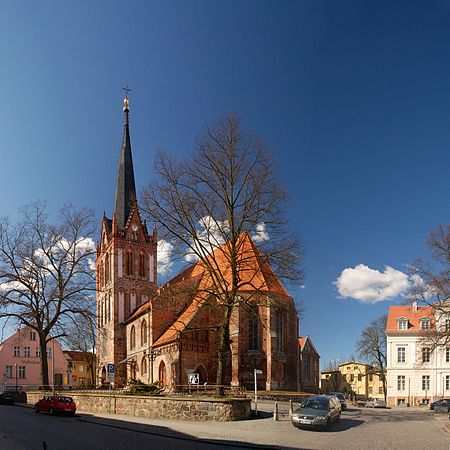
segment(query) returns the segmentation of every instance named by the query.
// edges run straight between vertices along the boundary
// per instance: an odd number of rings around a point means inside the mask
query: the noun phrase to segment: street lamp
[[[263,373],[262,371],[258,369],[254,369],[254,383],[255,401],[255,416],[256,418],[258,413],[257,406],[257,375]]]
[[[18,387],[18,370],[17,363],[14,364],[15,368],[15,390],[17,393]]]
[[[157,351],[155,351],[153,347],[150,347],[147,355],[149,359],[150,363],[150,377],[151,381],[150,384],[153,384],[153,364],[157,356]]]

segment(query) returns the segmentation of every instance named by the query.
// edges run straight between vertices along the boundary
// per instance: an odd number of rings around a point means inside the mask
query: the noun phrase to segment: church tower
[[[152,235],[148,233],[146,222],[141,220],[138,209],[133,166],[129,125],[129,101],[127,96],[124,100],[124,127],[118,167],[113,214],[112,219],[103,216],[100,241],[97,247],[96,274],[97,286],[96,298],[97,316],[97,357],[98,385],[108,383],[107,365],[112,363],[115,367],[114,387],[124,386],[127,381],[127,341],[125,321],[133,311],[148,300],[157,287],[157,235],[155,226]]]

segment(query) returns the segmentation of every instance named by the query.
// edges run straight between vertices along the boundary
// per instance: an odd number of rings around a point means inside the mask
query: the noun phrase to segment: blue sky
[[[122,86],[127,83],[133,91],[130,95],[133,156],[138,190],[151,180],[154,154],[160,147],[182,159],[194,148],[195,140],[205,123],[212,123],[232,112],[238,113],[245,128],[252,131],[271,148],[291,196],[289,215],[305,246],[305,286],[291,291],[294,297],[301,300],[306,310],[300,332],[311,336],[322,357],[322,363],[349,358],[364,326],[387,310],[388,306],[402,301],[401,293],[410,281],[404,274],[413,257],[427,254],[425,243],[428,232],[449,220],[450,68],[450,3],[446,1],[366,1],[362,0],[244,1],[188,1],[1,2],[0,52],[3,67],[0,71],[1,189],[0,214],[17,218],[17,208],[36,199],[47,199],[53,211],[68,202],[93,208],[100,219],[103,210],[111,215],[118,155],[122,131]],[[335,281],[340,277],[339,289],[348,297],[341,299]]]

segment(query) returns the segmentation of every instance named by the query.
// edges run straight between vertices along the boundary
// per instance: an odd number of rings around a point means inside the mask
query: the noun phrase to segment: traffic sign
[[[111,363],[109,364],[107,364],[107,373],[109,383],[114,381],[115,371],[115,365]]]

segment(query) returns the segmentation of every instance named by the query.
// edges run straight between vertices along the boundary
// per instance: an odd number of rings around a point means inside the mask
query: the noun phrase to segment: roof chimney
[[[414,300],[412,304],[412,311],[417,312],[418,308],[417,307],[417,301]]]

